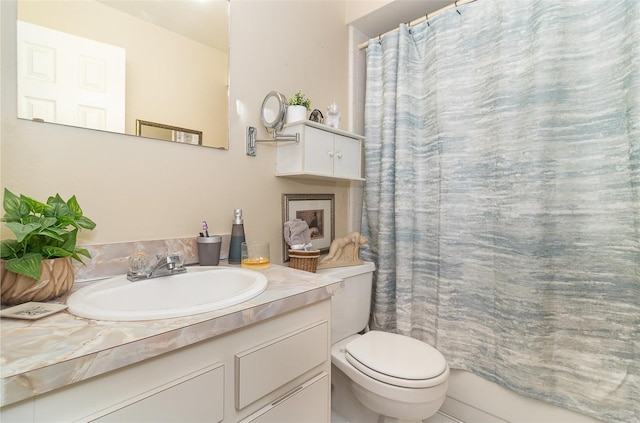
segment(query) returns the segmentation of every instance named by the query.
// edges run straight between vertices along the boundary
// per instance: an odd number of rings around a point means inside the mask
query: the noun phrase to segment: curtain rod
[[[414,26],[447,10],[463,5],[471,3],[478,0],[459,0],[457,1],[425,15],[421,17],[407,23],[408,27]],[[398,28],[395,28],[377,36],[378,40],[379,40],[386,35],[395,32],[399,30]],[[358,49],[361,50],[367,48],[369,44],[369,41],[366,41],[358,45]]]

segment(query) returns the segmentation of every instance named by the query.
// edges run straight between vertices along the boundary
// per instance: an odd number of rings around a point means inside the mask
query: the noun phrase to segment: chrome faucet
[[[127,274],[127,279],[131,281],[137,281],[145,279],[149,279],[177,274],[186,272],[187,269],[183,266],[181,257],[177,255],[170,255],[165,257],[158,255],[156,264],[147,272],[137,273],[132,273],[130,270]]]

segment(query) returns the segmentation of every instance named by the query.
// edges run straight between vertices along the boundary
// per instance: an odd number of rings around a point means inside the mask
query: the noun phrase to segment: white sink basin
[[[151,320],[193,315],[232,306],[248,300],[262,293],[267,288],[267,278],[262,274],[252,270],[209,266],[211,267],[190,267],[186,273],[132,282],[123,275],[94,283],[73,293],[68,299],[67,304],[71,313],[81,317],[100,320],[123,321]]]

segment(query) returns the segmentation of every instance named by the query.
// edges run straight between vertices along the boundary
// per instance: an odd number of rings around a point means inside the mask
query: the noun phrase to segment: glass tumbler
[[[241,243],[241,267],[255,270],[260,269],[265,269],[269,267],[270,263],[270,250],[268,242],[256,241],[250,241]]]

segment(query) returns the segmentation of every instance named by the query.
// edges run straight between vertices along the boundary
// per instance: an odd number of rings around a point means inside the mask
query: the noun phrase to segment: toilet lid
[[[446,371],[447,365],[446,361],[440,352],[424,342],[407,336],[379,331],[370,331],[346,344],[347,360],[362,372],[379,381],[405,387],[429,387],[434,384],[429,380],[441,375]]]

